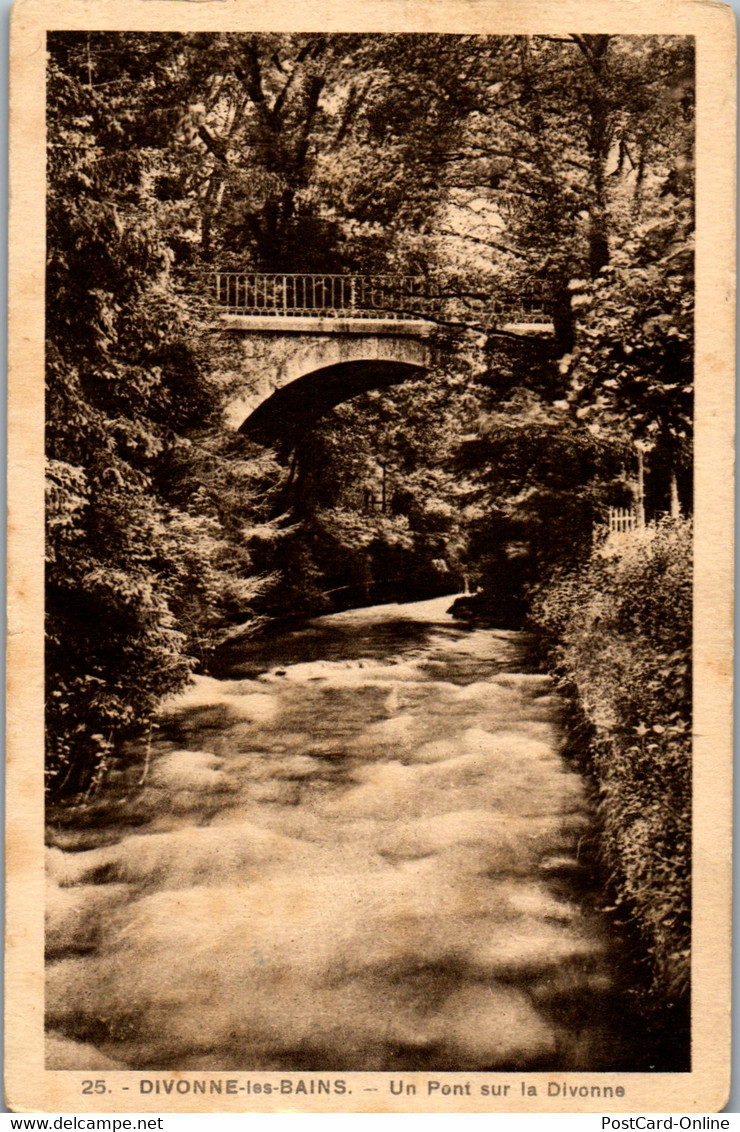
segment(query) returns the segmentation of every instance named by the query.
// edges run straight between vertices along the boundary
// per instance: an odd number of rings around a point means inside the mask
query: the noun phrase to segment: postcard
[[[735,19],[729,6],[697,0],[342,2],[17,0],[11,20],[6,1037],[6,1102],[13,1112],[719,1112],[729,1097],[735,225]]]

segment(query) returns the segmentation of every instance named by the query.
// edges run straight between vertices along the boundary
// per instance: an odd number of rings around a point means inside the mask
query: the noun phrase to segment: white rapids
[[[198,677],[184,693],[166,703],[143,785],[141,749],[135,768],[122,766],[86,816],[51,826],[48,855],[48,1064],[49,1068],[422,1070],[581,1069],[623,1068],[618,947],[588,885],[587,845],[593,822],[584,781],[561,757],[560,702],[549,677],[524,671],[525,643],[520,633],[465,628],[446,614],[452,597],[360,609],[319,619],[276,643],[247,647],[232,680]]]

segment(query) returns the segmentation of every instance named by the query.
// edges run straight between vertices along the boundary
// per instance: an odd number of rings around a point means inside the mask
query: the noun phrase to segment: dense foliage
[[[631,438],[649,455],[655,478],[654,500],[667,511],[671,491],[676,498],[680,479],[684,505],[690,507],[693,410],[693,254],[691,200],[672,199],[616,247],[610,263],[593,282],[574,283],[574,305],[579,312],[579,326],[575,351],[560,362],[571,378],[568,399],[579,418],[601,437]]]
[[[480,415],[475,433],[462,442],[457,460],[458,468],[466,471],[471,482],[469,506],[466,513],[470,556],[475,564],[472,579],[480,590],[475,598],[461,601],[458,608],[495,624],[519,628],[528,608],[528,589],[557,570],[575,569],[589,557],[593,529],[608,504],[621,502],[629,495],[624,464],[630,459],[627,447],[613,439],[605,441],[577,424],[564,407],[551,407],[527,390],[518,389]]]
[[[281,475],[264,456],[241,463],[211,432],[218,419],[219,392],[204,363],[202,313],[177,290],[171,275],[172,253],[166,237],[167,219],[152,193],[141,150],[123,145],[124,125],[133,121],[126,98],[135,86],[133,74],[119,93],[98,96],[61,68],[54,52],[50,62],[46,435],[48,466],[47,553],[47,777],[53,793],[88,790],[99,778],[118,737],[128,729],[145,726],[162,695],[182,684],[215,630],[236,614],[246,619],[265,580],[252,574],[248,540],[233,532],[265,505],[256,488]]]
[[[539,589],[532,616],[553,647],[555,661],[591,729],[586,758],[597,784],[603,829],[602,848],[619,907],[639,928],[649,961],[645,982],[653,999],[678,1011],[687,1008],[689,983],[691,823],[691,715],[692,525],[689,520],[665,521],[647,530],[647,539],[633,539],[620,548],[601,543],[585,571],[564,575]]]
[[[455,381],[442,375],[404,384],[393,396],[374,391],[338,408],[328,416],[295,452],[296,469],[287,502],[297,527],[290,546],[303,565],[301,584],[292,586],[285,574],[275,593],[292,606],[300,599],[304,609],[330,608],[412,597],[420,593],[455,592],[461,585],[460,547],[463,536],[458,506],[461,490],[450,469],[450,455],[460,426],[461,406],[452,412]],[[320,590],[312,593],[311,577]],[[429,452],[436,454],[430,467]]]

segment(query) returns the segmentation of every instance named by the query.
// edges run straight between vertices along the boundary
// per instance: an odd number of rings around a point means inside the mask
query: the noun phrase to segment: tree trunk
[[[593,279],[609,261],[610,256],[609,249],[607,212],[605,193],[605,168],[608,150],[607,108],[600,93],[596,91],[590,103],[591,124],[589,142],[593,182],[593,203],[590,210],[589,251],[589,270]]]
[[[592,72],[592,83],[591,94],[588,100],[588,148],[591,166],[593,202],[590,208],[589,255],[589,268],[592,279],[609,261],[608,219],[605,189],[605,169],[611,140],[610,113],[607,95],[608,81],[606,58],[611,37],[607,35],[576,36],[576,41]]]
[[[642,448],[637,447],[638,469],[638,487],[636,503],[637,521],[638,529],[643,530],[645,526],[644,484],[644,456]]]
[[[558,287],[554,295],[552,311],[554,335],[560,352],[564,354],[570,353],[573,348],[575,340],[574,313],[571,304],[571,294],[566,285]]]
[[[677,521],[681,516],[681,512],[676,473],[674,468],[671,468],[670,477],[670,518]]]

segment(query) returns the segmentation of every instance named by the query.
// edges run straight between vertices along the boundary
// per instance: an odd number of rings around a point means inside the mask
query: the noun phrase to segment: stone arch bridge
[[[371,389],[383,388],[423,375],[435,364],[434,319],[440,301],[424,278],[404,276],[305,275],[292,274],[216,273],[214,280],[216,301],[223,309],[217,328],[235,337],[240,370],[245,379],[226,409],[227,425],[265,443],[292,442],[333,406]],[[534,298],[520,299],[492,312],[503,330],[517,335],[552,334],[552,322],[542,302]]]

